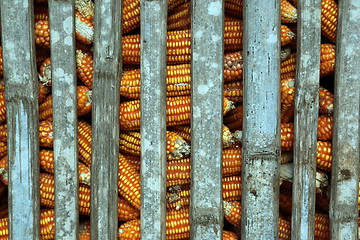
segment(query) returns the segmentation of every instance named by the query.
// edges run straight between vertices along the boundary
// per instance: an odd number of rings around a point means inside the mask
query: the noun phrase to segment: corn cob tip
[[[285,60],[291,53],[291,48],[289,47],[284,47],[286,48],[282,48],[280,56],[281,61]]]
[[[235,108],[234,102],[229,100],[226,98],[225,99],[224,106],[225,104],[224,110],[224,114],[228,113],[229,111]]]
[[[90,186],[90,173],[81,172],[79,175],[79,179],[81,179],[81,183],[85,184],[89,186]]]
[[[190,154],[190,145],[186,143],[183,139],[179,138],[178,137],[175,141],[175,149],[168,154],[170,155],[169,158],[172,159],[180,159]]]
[[[235,141],[241,143],[242,141],[242,131],[240,130],[236,130],[233,134],[233,139],[234,137]]]
[[[326,188],[329,184],[327,175],[323,172],[317,171],[316,174],[316,188],[322,190],[320,189]]]
[[[226,148],[232,146],[234,144],[235,140],[233,136],[233,135],[229,129],[227,129],[227,130],[223,132],[223,147]]]

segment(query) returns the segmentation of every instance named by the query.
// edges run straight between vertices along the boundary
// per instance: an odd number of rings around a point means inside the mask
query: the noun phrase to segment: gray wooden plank
[[[8,135],[9,184],[9,239],[40,239],[39,222],[39,151],[38,96],[38,87],[35,60],[35,53],[33,33],[34,29],[33,16],[33,1],[29,0],[5,0],[1,2],[1,16],[3,48],[4,78],[7,89],[5,94],[7,111]]]
[[[316,191],[315,181],[316,169],[318,110],[319,103],[320,55],[321,25],[321,0],[304,0],[299,2],[298,5],[297,49],[297,73],[295,83],[295,108],[294,125],[295,129],[294,146],[294,177],[293,184],[292,223],[292,228],[291,238],[295,240],[310,239],[314,238],[315,195]]]
[[[224,35],[223,31],[224,27],[224,1],[200,0],[198,1],[193,1],[191,6],[192,26],[191,24],[192,48],[191,77],[192,77],[191,100],[192,107],[191,118],[191,148],[191,176],[190,227],[190,239],[222,239],[223,215],[222,186],[222,129],[223,95],[223,75]]]
[[[337,31],[336,65],[335,74],[334,103],[334,111],[333,152],[333,160],[331,186],[330,221],[332,239],[358,239],[358,195],[359,173],[359,132],[360,128],[359,123],[360,71],[359,64],[360,66],[360,2],[356,0],[344,0],[339,2],[339,11]]]
[[[166,41],[167,19],[167,12],[168,0],[153,1],[149,0],[142,0],[140,5],[141,33],[141,118],[141,181],[142,185],[141,190],[141,240],[165,239],[166,190]]]
[[[279,91],[280,77],[280,1],[276,1],[271,4],[261,0],[244,0],[244,21],[243,37],[244,67],[244,101],[243,138],[242,203],[241,239],[278,239],[278,210],[279,178],[280,144],[280,95]]]
[[[75,56],[74,11],[74,1],[65,0],[61,1],[49,0],[49,5],[51,46],[52,90],[53,112],[54,138],[54,161],[55,193],[55,237],[58,239],[77,239],[79,228],[78,222],[79,218],[78,191],[78,147],[77,112],[77,100],[76,85],[77,81]]]
[[[94,64],[93,93],[92,125],[93,129],[92,150],[91,179],[91,239],[117,239],[118,212],[117,207],[118,193],[117,189],[118,175],[119,139],[119,109],[120,99],[119,95],[121,71],[122,71],[121,56],[121,37],[122,33],[121,28],[121,10],[122,4],[120,0],[98,0],[95,5],[94,34]]]

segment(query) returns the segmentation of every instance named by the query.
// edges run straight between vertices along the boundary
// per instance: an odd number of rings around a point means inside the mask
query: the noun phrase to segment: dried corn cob
[[[333,117],[328,115],[319,115],[318,120],[318,140],[331,140],[332,138],[332,133]]]
[[[85,86],[77,86],[77,106],[78,116],[82,116],[86,114],[91,112],[92,105],[92,101],[91,99],[92,95],[92,91],[90,90]],[[52,95],[49,95],[46,99],[39,107],[39,119],[42,120],[52,120]]]
[[[44,20],[48,21],[49,20],[49,16],[48,7],[44,5],[39,5],[34,8],[34,23],[35,23],[40,20]]]
[[[90,124],[83,120],[79,120],[78,123],[78,142],[79,158],[85,165],[90,166],[91,160],[91,152],[92,136],[92,129]]]
[[[180,31],[169,31],[167,34],[167,63],[171,65],[175,64],[186,63],[190,63],[191,52],[190,54],[191,49],[190,38],[191,40],[190,30],[184,30]],[[225,22],[224,39],[224,47],[225,51],[239,51],[242,47],[242,25],[241,21],[231,21]],[[130,35],[122,37],[122,48],[123,64],[140,64],[140,38],[139,33],[135,35]],[[281,44],[284,45],[288,44],[295,36],[295,35],[289,28],[284,25],[281,25]]]
[[[225,82],[237,80],[241,79],[243,70],[242,68],[243,64],[242,51],[238,51],[236,52],[229,52],[224,55],[224,80]]]
[[[281,123],[281,150],[284,151],[289,151],[293,150],[294,132],[294,124],[292,123]]]
[[[54,154],[52,150],[45,149],[41,149],[39,155],[40,159],[39,161],[41,170],[45,171],[49,173],[54,174]],[[79,183],[82,183],[87,185],[90,186],[90,168],[84,164],[80,162],[78,164]]]
[[[5,123],[6,121],[6,112],[5,97],[5,92],[0,92],[0,123]]]
[[[34,33],[35,35],[35,42],[38,46],[46,48],[49,48],[50,46],[50,36],[49,21],[45,20],[40,20],[36,22],[34,27],[35,27]]]
[[[0,158],[2,158],[7,155],[7,143],[5,142],[0,141]]]
[[[240,201],[224,201],[224,216],[226,220],[230,223],[235,226],[240,226],[241,216],[241,206]],[[279,219],[279,239],[290,239],[291,229],[291,222],[287,221],[280,216]]]
[[[140,210],[140,175],[129,163],[126,158],[120,155],[119,158],[118,181],[118,187],[120,195],[130,203],[131,205]]]
[[[332,163],[332,146],[331,142],[321,141],[317,141],[317,167],[324,170],[329,171],[331,171]]]
[[[179,159],[190,154],[190,147],[183,138],[176,133],[168,130],[166,135],[167,141],[167,159],[172,160]],[[133,131],[125,132],[120,133],[120,151],[126,153],[137,156],[140,156],[141,145],[140,144],[140,138],[141,136],[139,132]]]
[[[50,174],[44,173],[40,173],[40,204],[43,206],[53,208],[54,206],[54,176]],[[120,197],[118,199],[118,211],[119,221],[126,221],[138,218],[139,216],[139,211],[131,206],[129,203]],[[79,213],[85,215],[90,215],[90,190],[89,186],[83,184],[79,184]]]
[[[284,23],[295,23],[297,20],[297,10],[291,3],[286,0],[281,0],[281,22]]]
[[[288,105],[282,104],[281,107],[281,113],[280,117],[281,119],[281,123],[287,123],[291,121],[293,119],[294,115],[294,104]]]
[[[51,121],[41,121],[39,124],[39,130],[40,146],[45,147],[52,147],[53,145],[53,126]]]
[[[330,229],[329,216],[325,214],[317,213],[315,213],[315,233],[314,235],[315,239],[330,239]]]
[[[91,22],[93,22],[94,14],[95,11],[94,4],[91,0],[75,0],[75,9],[85,18]]]
[[[325,114],[329,114],[330,116],[333,112],[334,105],[333,107],[334,100],[334,97],[332,93],[328,90],[322,87],[320,87],[319,90],[319,112]]]
[[[243,90],[242,81],[235,81],[233,82],[228,82],[224,84],[224,97],[225,97],[231,101],[236,102],[242,102],[243,94]]]
[[[39,70],[39,82],[44,85],[49,86],[53,85],[52,84],[51,79],[51,60],[50,58],[46,58],[42,63]]]
[[[175,126],[171,127],[171,130],[176,133],[189,143],[191,142],[191,129],[189,125],[178,125],[180,126]],[[232,134],[227,126],[223,125],[223,138],[222,136],[223,142],[223,148],[226,148],[232,146],[234,142]]]
[[[189,157],[184,159],[177,160],[175,161],[167,162],[167,187],[172,186],[190,183],[190,176],[191,166]],[[239,175],[241,171],[241,148],[228,148],[223,150],[222,159],[222,171],[223,177],[235,175]]]
[[[321,31],[323,36],[324,36],[333,42],[336,42],[336,31],[337,25],[338,11],[338,7],[337,3],[333,0],[322,0],[321,17]]]
[[[3,61],[2,50],[2,46],[0,46],[0,78],[4,77],[3,76]]]
[[[281,189],[280,191],[279,198],[279,208],[281,212],[287,214],[291,215],[292,211],[292,192],[289,190],[285,189]]]
[[[186,185],[178,185],[171,187],[167,194],[167,209],[170,210],[178,209],[189,206],[190,202],[190,187]],[[223,177],[222,181],[223,191],[223,200],[230,201],[240,200],[241,194],[241,180],[239,175],[235,176]]]
[[[137,172],[140,172],[140,163],[141,165],[140,157],[138,156],[129,155],[125,154],[121,154],[121,155],[124,159],[125,157],[127,161]]]
[[[166,103],[166,118],[167,126],[181,125],[190,123],[190,96],[180,96],[176,97],[168,97]],[[132,101],[124,102],[120,104],[120,128],[124,130],[136,130],[140,129],[140,100],[134,100]],[[224,98],[224,109],[223,113],[225,114],[233,108],[232,102]]]
[[[42,240],[49,239],[54,239],[55,228],[54,223],[55,225],[55,213],[53,209],[42,209],[41,213],[40,214],[40,237]],[[8,217],[7,217],[0,219],[0,239],[9,239],[9,230],[8,232],[9,224]]]
[[[243,107],[242,105],[238,105],[237,107],[230,111],[224,116],[224,120],[223,120],[225,125],[228,126],[229,129],[233,131],[236,130],[240,130],[242,129],[243,111]]]
[[[167,27],[168,31],[171,30],[181,30],[190,29],[191,21],[190,12],[191,2],[187,1],[175,8],[170,12],[169,11],[167,22]]]

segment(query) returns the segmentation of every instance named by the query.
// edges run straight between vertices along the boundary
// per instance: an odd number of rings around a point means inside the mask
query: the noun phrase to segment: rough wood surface
[[[78,236],[79,226],[78,222],[79,218],[78,191],[78,155],[77,106],[76,83],[77,82],[75,56],[74,15],[74,1],[65,0],[61,1],[50,0],[49,3],[51,46],[51,58],[53,115],[54,135],[54,156],[55,198],[55,235],[57,239],[71,239],[76,240]]]
[[[92,127],[93,131],[92,148],[91,181],[91,239],[117,239],[117,227],[118,222],[117,213],[117,205],[118,193],[117,189],[118,175],[119,139],[119,106],[120,102],[119,95],[121,71],[122,71],[121,60],[121,29],[121,8],[122,4],[120,0],[100,0],[96,2],[95,11],[94,27],[95,31],[94,36],[94,67],[93,90]]]
[[[40,239],[39,228],[39,212],[40,208],[39,199],[39,143],[38,132],[39,128],[38,119],[38,87],[36,71],[34,42],[33,33],[34,29],[33,16],[33,1],[29,0],[3,0],[1,3],[1,14],[4,73],[4,77],[7,90],[5,95],[6,99],[8,131],[9,187],[9,235],[10,239]]]
[[[336,65],[335,74],[334,111],[333,156],[331,187],[330,220],[332,240],[345,239],[358,239],[358,199],[359,177],[359,136],[360,124],[359,120],[360,76],[360,44],[360,2],[356,0],[344,0],[339,2],[339,13],[337,31]]]
[[[244,0],[243,40],[244,66],[244,93],[243,150],[242,189],[242,206],[241,239],[278,239],[278,213],[280,142],[280,72],[280,1],[276,1],[271,4],[261,0]]]
[[[141,97],[141,180],[142,184],[141,191],[141,240],[161,239],[165,240],[166,188],[166,42],[167,12],[168,0],[163,0],[157,1],[145,0],[141,2]]]
[[[292,223],[292,231],[291,238],[298,240],[314,238],[315,195],[315,176],[316,172],[317,136],[319,96],[320,49],[321,29],[321,0],[304,0],[299,2],[298,8],[297,57],[297,75],[295,81],[295,111],[294,122],[295,128],[294,151],[294,177],[293,184]]]
[[[191,239],[195,240],[206,239],[222,239],[223,214],[222,191],[222,123],[223,99],[223,57],[224,51],[223,32],[224,2],[219,0],[201,0],[192,2],[192,23],[191,27],[192,31],[192,50],[191,75],[192,79],[191,96],[192,105],[191,122],[191,159],[191,182],[190,227]]]

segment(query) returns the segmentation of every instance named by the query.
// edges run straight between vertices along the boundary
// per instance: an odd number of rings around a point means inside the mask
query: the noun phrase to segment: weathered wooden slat
[[[191,99],[192,108],[191,119],[191,147],[192,145],[191,154],[192,159],[191,164],[191,204],[190,227],[191,239],[222,239],[223,212],[222,193],[222,123],[223,101],[223,57],[224,51],[223,32],[224,2],[217,0],[215,1],[209,0],[192,1],[192,20],[191,30],[192,51],[191,74],[192,78]]]
[[[39,222],[39,144],[38,131],[39,127],[38,120],[38,87],[36,71],[34,42],[33,33],[34,29],[33,16],[33,1],[29,0],[3,0],[1,3],[1,16],[4,70],[4,77],[7,88],[5,96],[6,98],[8,133],[9,186],[9,235],[10,239],[40,239]]]
[[[243,150],[242,189],[242,204],[241,239],[278,239],[278,209],[279,177],[280,139],[280,105],[280,95],[279,91],[280,75],[280,35],[280,0],[270,3],[260,0],[244,0],[243,36],[244,68],[244,93]]]
[[[121,37],[122,33],[121,26],[121,12],[122,2],[119,0],[98,0],[95,5],[94,34],[94,66],[92,124],[93,129],[92,152],[91,177],[91,239],[117,239],[117,203],[118,193],[117,189],[118,173],[119,139],[119,106],[120,102],[119,95],[121,71],[122,71],[121,58]]]
[[[358,197],[359,175],[359,132],[360,128],[359,124],[360,72],[360,44],[360,3],[356,0],[344,0],[339,2],[339,12],[337,32],[336,66],[335,73],[334,104],[333,160],[331,186],[330,221],[332,239],[358,239]]]
[[[141,240],[161,239],[165,240],[166,188],[166,42],[167,12],[168,0],[153,1],[149,0],[142,0],[140,9],[141,29],[141,114],[141,181],[142,185],[141,190]]]
[[[295,128],[294,151],[294,175],[293,186],[292,221],[292,239],[300,240],[305,239],[314,239],[315,193],[316,189],[315,184],[317,143],[317,129],[319,97],[320,50],[321,30],[321,0],[303,0],[298,3],[297,61],[297,73],[295,81],[295,111],[294,122]]]
[[[78,193],[78,150],[77,146],[78,142],[77,119],[77,104],[76,85],[77,79],[76,74],[74,20],[74,1],[65,0],[61,1],[50,0],[49,5],[51,45],[52,90],[53,112],[54,136],[54,156],[55,198],[55,235],[57,239],[77,239],[79,226],[78,223],[79,216]]]

